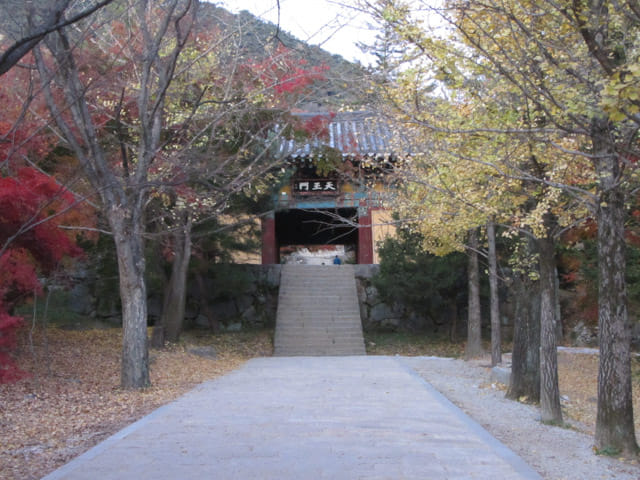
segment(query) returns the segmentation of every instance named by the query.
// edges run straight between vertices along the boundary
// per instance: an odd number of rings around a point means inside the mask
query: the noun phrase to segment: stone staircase
[[[324,266],[283,264],[281,276],[274,346],[274,355],[279,356],[335,356],[366,355],[365,351],[355,278],[354,266],[350,265],[336,265]]]

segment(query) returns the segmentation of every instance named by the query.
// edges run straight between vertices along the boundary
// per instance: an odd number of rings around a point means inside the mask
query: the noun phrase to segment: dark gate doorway
[[[357,208],[338,208],[336,209],[321,209],[307,210],[295,209],[277,212],[275,216],[275,226],[277,242],[281,255],[299,248],[316,249],[328,246],[343,246],[346,251],[351,251],[355,256],[358,243],[358,228],[353,224],[357,224]],[[345,219],[349,221],[352,225],[346,224]]]

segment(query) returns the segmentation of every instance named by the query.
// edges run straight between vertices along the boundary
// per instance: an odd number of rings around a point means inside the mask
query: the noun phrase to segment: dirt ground
[[[25,330],[18,355],[20,366],[31,374],[13,385],[0,385],[0,476],[4,479],[37,479],[57,468],[122,428],[189,390],[199,383],[223,375],[240,366],[249,358],[272,355],[272,330],[214,335],[206,333],[188,333],[179,344],[161,351],[151,350],[150,357],[152,387],[143,391],[124,391],[119,388],[119,366],[121,331],[117,328],[78,330],[51,328],[45,333],[37,330],[31,343]],[[595,425],[597,381],[597,355],[561,353],[559,357],[560,386],[565,414],[582,425],[585,431],[592,433]],[[369,354],[458,356],[462,354],[463,346],[418,337],[400,336],[369,336],[366,341]],[[638,362],[634,362],[634,396],[636,412],[640,411],[640,376]],[[211,351],[203,346],[213,347],[216,356],[208,356]],[[640,431],[640,422],[636,421],[636,431]]]
[[[0,385],[0,478],[7,480],[37,479],[57,468],[124,427],[164,404],[178,397],[202,382],[225,374],[237,368],[251,357],[272,355],[272,331],[215,335],[187,335],[179,345],[172,345],[162,351],[154,350],[150,351],[150,371],[152,386],[144,391],[126,391],[119,389],[121,330],[116,328],[73,331],[52,328],[47,331],[46,339],[40,331],[34,336],[32,349],[26,333],[22,336],[19,358],[20,365],[31,375],[14,384]],[[197,354],[188,352],[202,345],[212,346],[216,357],[206,356],[212,349],[200,349]]]

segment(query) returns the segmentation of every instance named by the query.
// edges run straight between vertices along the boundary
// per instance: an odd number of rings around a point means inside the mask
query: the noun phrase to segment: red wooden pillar
[[[358,210],[358,224],[359,222],[358,233],[357,264],[373,264],[373,240],[372,229],[371,210],[365,206],[361,206]]]
[[[279,254],[277,242],[275,223],[275,218],[274,214],[270,214],[267,216],[262,218],[261,222],[262,232],[262,264],[275,264],[279,263]]]

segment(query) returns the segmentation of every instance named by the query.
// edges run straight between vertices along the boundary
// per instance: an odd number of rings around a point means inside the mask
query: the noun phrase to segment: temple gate
[[[290,141],[282,143],[280,153],[286,157],[291,173],[290,180],[279,191],[274,201],[274,213],[262,219],[262,264],[269,264],[286,262],[303,250],[309,257],[318,256],[317,262],[326,263],[334,253],[350,263],[365,264],[377,263],[375,242],[394,230],[385,225],[386,213],[381,204],[386,191],[385,178],[398,159],[389,153],[392,135],[388,125],[366,112],[348,112],[333,116],[326,114],[301,114],[302,121],[320,123],[322,128],[318,135],[303,144]]]

